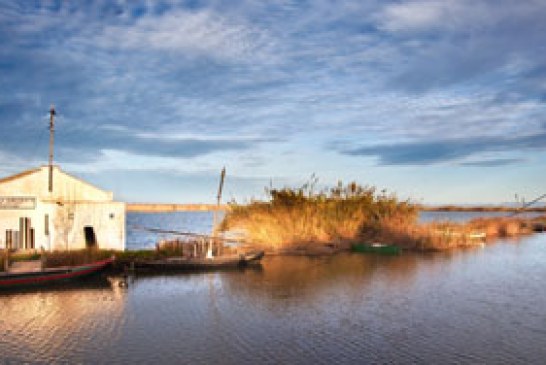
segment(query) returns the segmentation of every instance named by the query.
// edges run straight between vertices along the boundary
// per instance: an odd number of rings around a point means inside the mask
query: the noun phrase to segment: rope
[[[223,241],[235,241],[235,240],[244,242],[244,240],[238,239],[234,239],[218,237],[204,234],[189,232],[178,231],[172,230],[167,230],[156,228],[154,228],[134,225],[130,228],[141,230],[157,233],[164,233],[176,235],[193,237],[211,239]]]
[[[525,209],[530,206],[536,203],[546,197],[546,194],[544,194],[530,202],[525,204],[517,211],[510,215],[511,217],[519,214],[524,212]]]

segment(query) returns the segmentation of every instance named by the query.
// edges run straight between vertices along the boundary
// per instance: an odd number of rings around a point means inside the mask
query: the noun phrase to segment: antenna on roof
[[[49,111],[50,115],[50,120],[49,129],[50,133],[49,150],[49,182],[48,186],[49,192],[53,192],[53,157],[54,135],[54,120],[55,114],[56,114],[54,105],[52,104]]]

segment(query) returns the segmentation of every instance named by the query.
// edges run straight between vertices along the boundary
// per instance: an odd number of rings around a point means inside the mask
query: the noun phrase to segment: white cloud
[[[419,2],[401,3],[387,6],[382,13],[380,21],[382,28],[390,31],[411,30],[434,27],[440,24],[445,17],[450,15],[453,11],[453,3],[448,1],[421,1]]]
[[[123,48],[146,51],[167,51],[176,53],[184,57],[200,56],[211,57],[218,60],[238,62],[266,61],[274,56],[270,49],[273,45],[271,40],[263,30],[245,23],[226,18],[210,10],[203,10],[196,12],[179,10],[162,16],[148,15],[140,19],[133,25],[109,25],[103,31],[94,41],[100,46],[111,48]]]
[[[532,18],[545,11],[544,1],[536,0],[526,1],[512,0],[484,1],[462,0],[419,0],[389,4],[374,15],[381,29],[394,32],[415,31],[432,31],[436,30],[459,31],[465,32],[488,29],[498,26],[510,25],[512,21],[520,21],[526,18]],[[525,22],[520,25],[526,27]]]

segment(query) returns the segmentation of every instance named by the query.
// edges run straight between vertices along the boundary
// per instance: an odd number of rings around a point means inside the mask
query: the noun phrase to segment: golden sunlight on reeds
[[[399,201],[394,194],[388,194],[384,191],[377,193],[374,187],[365,187],[352,183],[345,186],[341,184],[333,188],[317,192],[313,192],[313,184],[308,183],[297,189],[284,188],[267,190],[270,196],[270,202],[253,202],[247,205],[232,204],[221,225],[220,230],[244,230],[247,239],[255,245],[270,250],[279,250],[305,245],[343,244],[360,239],[364,231],[375,231],[386,219],[395,219],[407,225],[414,224],[417,217],[417,210],[415,206],[406,201]]]
[[[220,227],[222,231],[239,230],[245,232],[246,240],[256,246],[267,250],[280,252],[303,248],[309,252],[318,248],[331,247],[338,249],[348,248],[353,243],[361,242],[365,243],[380,242],[398,246],[405,249],[425,251],[451,249],[460,247],[483,246],[487,238],[508,237],[531,233],[536,222],[528,219],[516,218],[482,218],[463,223],[437,221],[424,224],[417,223],[419,207],[407,201],[399,201],[394,194],[377,193],[375,188],[351,183],[345,186],[340,183],[336,187],[315,193],[311,182],[299,188],[271,189],[267,191],[270,197],[269,202],[255,201],[246,205],[232,204]]]

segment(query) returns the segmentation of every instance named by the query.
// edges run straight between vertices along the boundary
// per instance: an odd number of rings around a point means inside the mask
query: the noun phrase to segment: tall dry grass
[[[103,260],[111,257],[115,252],[110,250],[88,249],[81,249],[83,250],[65,251],[60,251],[46,252],[42,253],[45,265],[45,267],[50,268],[81,265]]]
[[[382,221],[388,218],[395,218],[408,224],[415,223],[417,216],[417,208],[407,201],[399,201],[394,194],[388,194],[384,191],[377,193],[374,187],[361,186],[353,182],[346,185],[340,183],[335,187],[314,193],[314,183],[308,183],[299,188],[267,189],[270,198],[268,202],[256,201],[243,205],[233,203],[220,226],[220,230],[242,230],[246,232],[246,239],[255,245],[266,249],[279,250],[297,246],[323,244],[354,240],[359,240],[363,231],[378,229]]]
[[[376,191],[374,187],[361,186],[354,183],[342,185],[315,193],[311,182],[299,188],[268,189],[269,201],[254,201],[244,206],[233,202],[220,227],[222,231],[239,230],[246,232],[246,239],[255,246],[278,251],[298,247],[316,247],[326,244],[337,244],[341,245],[353,242],[380,242],[397,245],[404,248],[423,251],[434,250],[445,250],[461,247],[482,246],[487,238],[510,237],[532,232],[534,226],[542,223],[514,217],[510,218],[479,218],[466,223],[447,222],[417,223],[417,215],[420,207],[407,201],[399,201],[395,195]]]
[[[481,246],[488,240],[498,238],[513,237],[532,233],[533,221],[520,218],[494,218],[478,218],[465,223],[460,223],[448,221],[439,221],[423,224],[407,224],[391,219],[386,219],[380,222],[380,227],[371,235],[370,239],[391,243],[409,249],[428,251],[438,251],[464,247]]]

